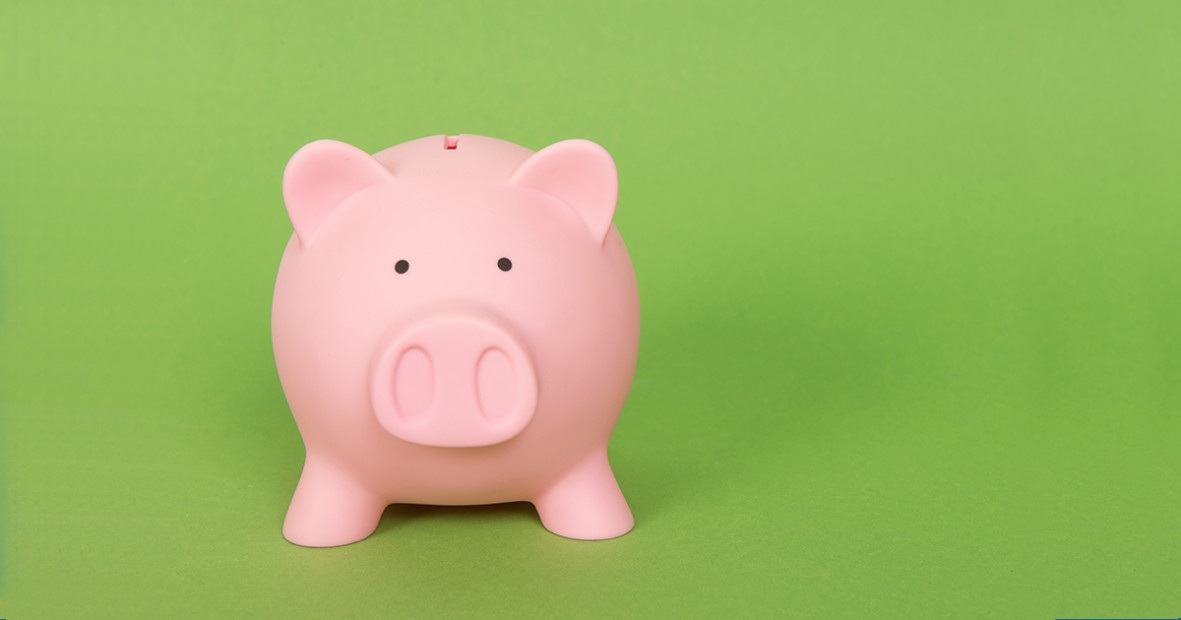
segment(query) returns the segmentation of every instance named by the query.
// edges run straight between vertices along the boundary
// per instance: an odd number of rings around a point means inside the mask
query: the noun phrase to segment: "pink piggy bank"
[[[640,333],[639,299],[633,266],[613,221],[618,185],[616,166],[605,149],[587,140],[565,140],[537,152],[494,138],[464,135],[421,138],[370,155],[345,143],[327,140],[310,143],[292,157],[283,176],[283,196],[294,230],[279,267],[273,300],[272,338],[278,374],[306,448],[306,460],[282,529],[287,541],[316,548],[351,543],[371,535],[388,503],[467,505],[530,500],[547,530],[576,539],[607,539],[629,532],[634,520],[607,461],[607,445],[633,380]]]

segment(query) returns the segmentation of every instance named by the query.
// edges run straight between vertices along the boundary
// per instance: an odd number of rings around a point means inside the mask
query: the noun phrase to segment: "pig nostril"
[[[434,375],[432,362],[426,351],[418,347],[413,347],[406,350],[401,356],[395,368],[394,393],[398,413],[405,419],[413,419],[427,410],[433,401],[434,393]]]
[[[516,383],[512,364],[508,356],[501,349],[489,348],[481,356],[476,367],[476,381],[477,397],[480,409],[486,419],[495,422],[508,417],[515,400]]]
[[[497,264],[499,269],[506,272],[512,268],[512,264],[511,260],[505,257],[503,257],[498,260]]]
[[[396,262],[394,268],[397,274],[403,274],[407,272],[409,268],[409,262],[403,259]]]

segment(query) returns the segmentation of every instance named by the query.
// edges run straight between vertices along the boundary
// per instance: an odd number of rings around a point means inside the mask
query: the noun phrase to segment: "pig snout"
[[[534,366],[522,345],[493,319],[461,315],[428,319],[410,327],[396,336],[380,357],[371,380],[371,397],[374,411],[381,426],[398,438],[417,444],[441,447],[472,447],[496,444],[514,437],[530,422],[536,409],[538,389]]]

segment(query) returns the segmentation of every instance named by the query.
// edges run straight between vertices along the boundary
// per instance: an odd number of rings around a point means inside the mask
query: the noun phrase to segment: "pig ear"
[[[517,169],[510,180],[511,185],[539,190],[570,206],[581,218],[596,241],[602,243],[610,227],[616,207],[618,194],[618,178],[615,163],[607,151],[597,144],[586,140],[577,139],[558,142],[534,154]]]
[[[334,209],[349,196],[363,189],[392,180],[394,175],[367,153],[349,144],[332,140],[320,140],[305,145],[292,156],[284,171],[282,185],[283,196],[290,219],[301,244],[306,245]]]

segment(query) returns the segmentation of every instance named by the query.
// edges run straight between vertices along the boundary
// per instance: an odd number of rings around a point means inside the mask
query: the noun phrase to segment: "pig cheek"
[[[558,270],[519,294],[530,302],[521,305],[514,318],[537,362],[539,387],[539,417],[535,421],[538,432],[587,433],[604,425],[608,431],[615,420],[604,420],[602,411],[587,411],[598,398],[604,379],[596,373],[612,372],[616,365],[600,363],[602,355],[610,359],[627,358],[627,352],[604,348],[604,343],[620,341],[616,331],[629,320],[611,303],[605,303],[618,283],[600,272],[602,265],[591,256],[581,261],[565,260]],[[590,399],[573,396],[592,394]]]
[[[295,314],[287,331],[286,345],[295,348],[283,357],[299,367],[286,374],[300,378],[299,385],[292,385],[293,409],[302,432],[305,428],[311,432],[304,435],[310,442],[329,436],[354,441],[359,437],[382,437],[370,408],[368,380],[375,350],[398,310],[399,293],[382,280],[382,274],[362,268],[308,274],[315,276],[304,281],[299,298],[285,306]],[[311,415],[318,411],[327,415]]]

